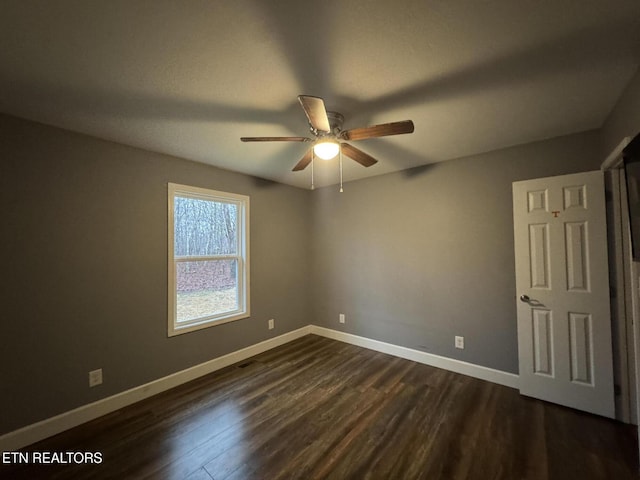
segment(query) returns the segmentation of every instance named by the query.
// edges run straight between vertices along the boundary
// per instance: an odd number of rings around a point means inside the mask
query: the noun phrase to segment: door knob
[[[530,297],[524,294],[520,296],[520,300],[523,302],[528,303],[530,301]]]

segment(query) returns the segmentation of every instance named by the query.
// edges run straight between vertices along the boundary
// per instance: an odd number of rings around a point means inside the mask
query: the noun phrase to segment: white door
[[[513,183],[514,218],[520,389],[521,394],[609,417],[614,418],[614,399],[605,206],[603,173],[599,171],[517,182]]]

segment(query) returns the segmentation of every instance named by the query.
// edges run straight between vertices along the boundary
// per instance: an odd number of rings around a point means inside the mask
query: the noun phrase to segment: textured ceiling
[[[240,143],[240,136],[308,135],[308,124],[295,98],[300,94],[323,96],[328,109],[343,113],[346,128],[410,119],[415,123],[415,134],[360,141],[357,146],[380,161],[370,169],[346,160],[344,174],[346,181],[600,127],[640,63],[640,0],[479,0],[457,1],[413,0],[353,0],[313,2],[298,0],[172,1],[2,0],[0,18],[0,111],[20,117],[297,186],[309,188],[310,171],[290,172],[309,145],[298,143]],[[328,185],[338,181],[336,160],[316,164],[316,185]]]

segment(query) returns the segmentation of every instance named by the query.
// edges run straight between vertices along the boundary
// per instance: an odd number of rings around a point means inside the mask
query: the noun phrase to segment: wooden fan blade
[[[344,131],[341,134],[341,138],[352,141],[367,139],[369,138],[394,135],[412,133],[414,132],[414,123],[410,120],[390,123],[361,128],[357,128]]]
[[[298,95],[298,99],[312,127],[318,131],[328,133],[330,132],[330,127],[328,118],[323,100],[318,97],[302,95]]]
[[[241,142],[259,142],[280,141],[303,142],[312,141],[312,139],[305,137],[241,137]]]
[[[300,161],[296,164],[292,170],[293,171],[299,171],[303,170],[311,163],[312,159],[312,149],[309,149],[307,152]]]
[[[352,146],[346,143],[341,143],[342,152],[347,156],[365,167],[369,167],[377,163],[377,160],[365,153],[359,149]]]

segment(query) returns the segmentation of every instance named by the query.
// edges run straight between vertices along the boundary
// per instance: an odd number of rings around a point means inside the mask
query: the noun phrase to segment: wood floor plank
[[[214,480],[212,476],[203,468],[201,468],[186,477],[185,476],[185,480]]]
[[[516,390],[324,338],[309,335],[26,448],[24,452],[45,451],[100,451],[104,459],[101,465],[0,465],[0,478],[23,479],[186,479],[190,480],[303,479],[499,479],[554,480],[627,479],[638,478],[636,429],[627,425],[522,396]]]

